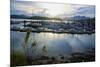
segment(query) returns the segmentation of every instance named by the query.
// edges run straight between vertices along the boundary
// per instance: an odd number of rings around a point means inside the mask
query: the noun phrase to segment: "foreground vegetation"
[[[29,63],[26,58],[25,55],[21,54],[22,53],[17,53],[11,54],[11,66],[19,66],[30,65],[34,65],[47,64],[52,64],[65,63],[69,63],[82,62],[90,62],[95,61],[95,51],[96,50],[92,49],[91,50],[84,53],[72,53],[70,58],[67,58],[67,56],[59,56],[60,59],[59,60],[54,57],[44,56],[46,55],[41,56],[38,58],[36,58]]]

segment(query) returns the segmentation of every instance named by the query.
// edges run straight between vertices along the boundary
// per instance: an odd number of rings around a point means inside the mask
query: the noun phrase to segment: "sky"
[[[11,14],[16,15],[23,15],[34,16],[32,15],[37,16],[43,16],[58,17],[68,17],[79,16],[94,17],[95,17],[95,6],[93,5],[83,5],[75,4],[71,4],[63,3],[65,4],[59,3],[51,3],[43,2],[29,1],[16,1],[18,0],[14,1],[16,0],[11,0],[11,4],[10,7],[11,9],[10,10]]]

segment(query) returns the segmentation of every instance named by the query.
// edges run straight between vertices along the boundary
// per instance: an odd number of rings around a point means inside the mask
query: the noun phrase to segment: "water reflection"
[[[55,56],[64,55],[62,56],[66,55],[70,55],[70,53],[77,52],[83,52],[90,49],[95,48],[95,34],[87,35],[89,34],[59,34],[53,33],[55,34],[51,33],[30,33],[30,36],[28,40],[28,43],[27,43],[30,50],[32,50],[33,53],[29,53],[33,55],[34,52],[34,55],[40,55],[38,56],[45,54],[49,56]],[[23,52],[22,47],[22,45],[24,41],[25,35],[27,33],[23,32],[17,32],[11,31],[11,50],[14,51],[18,51],[22,52],[21,51]],[[33,44],[33,46],[35,47],[31,48]]]

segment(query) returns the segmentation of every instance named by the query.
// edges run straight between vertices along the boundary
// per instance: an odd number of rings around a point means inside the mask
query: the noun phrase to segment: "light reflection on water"
[[[86,50],[90,49],[95,48],[95,34],[87,35],[89,34],[64,34],[48,33],[31,33],[28,41],[29,48],[30,46],[32,43],[32,42],[36,42],[36,47],[34,47],[31,49],[29,50],[33,50],[34,56],[35,54],[42,55],[45,53],[42,51],[43,46],[46,46],[47,53],[46,54],[50,56],[66,55],[67,55],[74,52],[84,52]],[[26,33],[24,32],[17,32],[11,31],[11,50],[14,51],[12,50],[21,51],[19,52],[23,51],[22,47],[22,43],[23,44]]]

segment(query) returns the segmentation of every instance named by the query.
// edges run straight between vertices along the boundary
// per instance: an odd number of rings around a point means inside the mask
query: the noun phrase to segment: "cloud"
[[[90,17],[94,17],[95,15],[95,6],[94,6],[88,5],[90,6],[86,6],[78,8],[75,14],[77,15]]]
[[[59,14],[59,16],[74,16],[78,15],[83,16],[94,17],[95,15],[95,6],[89,5],[84,5],[70,4],[64,4],[50,3],[35,2],[31,1],[19,1],[11,0],[11,14],[21,14],[30,15],[34,15],[32,14],[37,15],[46,16],[50,14],[52,15],[55,14],[55,15]]]

